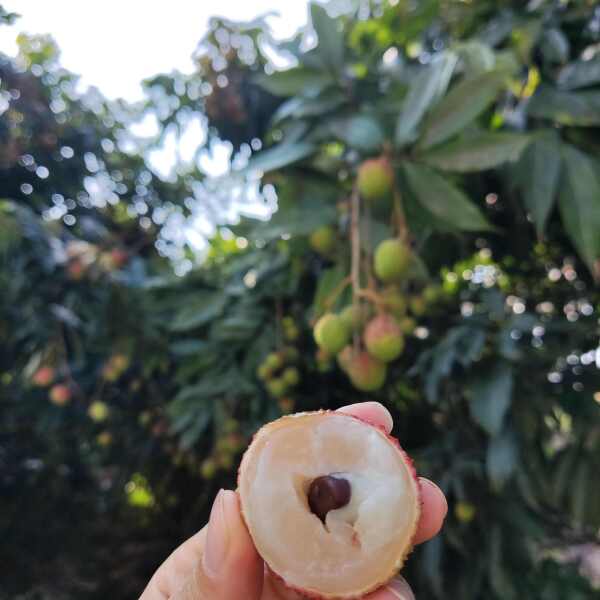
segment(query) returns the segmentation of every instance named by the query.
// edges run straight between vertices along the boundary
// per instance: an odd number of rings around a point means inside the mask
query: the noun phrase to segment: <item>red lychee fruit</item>
[[[388,159],[384,157],[366,160],[359,166],[357,177],[357,187],[361,197],[368,201],[372,202],[384,199],[390,196],[393,189],[394,179],[394,172]]]
[[[313,598],[341,599],[360,598],[388,582],[402,566],[411,549],[421,510],[420,487],[411,461],[396,441],[379,429],[350,415],[323,411],[286,416],[264,426],[257,434],[243,457],[239,472],[238,485],[243,517],[257,549],[271,570],[290,588]]]
[[[389,362],[395,360],[402,352],[404,348],[404,340],[402,332],[396,320],[390,314],[380,314],[375,317],[367,324],[364,334],[364,339],[365,345],[370,355],[384,362]]]
[[[368,353],[363,351],[353,355],[345,369],[354,387],[361,391],[370,392],[378,390],[384,385],[387,372],[386,364],[379,360],[373,357]]]
[[[68,386],[64,384],[55,384],[50,390],[49,395],[50,401],[54,404],[58,406],[64,406],[70,401],[71,397],[71,392]]]
[[[53,368],[48,366],[43,366],[38,369],[32,376],[32,382],[35,386],[42,387],[46,387],[51,384],[54,379],[55,372]]]

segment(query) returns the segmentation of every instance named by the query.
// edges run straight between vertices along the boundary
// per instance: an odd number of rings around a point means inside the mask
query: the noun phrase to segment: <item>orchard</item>
[[[390,1],[310,3],[308,28],[287,41],[275,41],[264,18],[241,24],[215,18],[197,48],[194,74],[165,73],[145,81],[146,102],[133,106],[76,90],[76,76],[60,67],[58,47],[50,37],[20,36],[18,57],[0,56],[0,457],[0,598],[134,598],[169,552],[204,523],[217,490],[234,487],[241,455],[260,426],[284,414],[377,399],[393,413],[397,437],[420,473],[439,483],[448,499],[449,513],[441,534],[414,550],[403,571],[419,598],[585,600],[599,592],[600,467],[600,12],[593,1]],[[192,119],[201,119],[207,134],[199,153],[223,143],[233,152],[229,173],[216,179],[195,162],[179,162],[169,178],[159,176],[148,163],[148,152],[168,135],[181,136]],[[149,114],[159,125],[159,136],[142,144],[131,132],[131,125]],[[4,28],[17,18],[0,8]],[[287,68],[274,68],[273,54],[284,57]],[[197,228],[205,246],[189,243]]]

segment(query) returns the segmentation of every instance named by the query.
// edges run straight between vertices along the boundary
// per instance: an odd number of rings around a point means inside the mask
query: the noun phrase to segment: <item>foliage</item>
[[[161,75],[146,83],[151,97],[141,110],[158,116],[161,140],[171,127],[181,131],[192,117],[206,119],[210,140],[228,140],[239,151],[227,180],[208,181],[195,162],[165,182],[151,172],[127,130],[135,109],[94,96],[77,97],[74,76],[59,68],[56,47],[45,38],[21,38],[21,56],[1,63],[0,165],[4,183],[0,208],[0,525],[4,533],[0,560],[16,577],[0,582],[2,595],[27,591],[53,597],[78,594],[132,597],[167,551],[205,519],[217,486],[232,485],[239,454],[258,425],[285,412],[337,406],[369,398],[384,402],[396,417],[396,433],[422,473],[441,483],[451,510],[443,534],[416,550],[406,572],[419,596],[470,598],[585,598],[592,593],[586,582],[553,559],[574,544],[597,542],[600,430],[597,315],[600,248],[596,232],[600,198],[598,126],[600,120],[599,15],[592,2],[373,2],[368,9],[333,16],[321,5],[311,4],[310,17],[317,43],[310,47],[302,34],[287,42],[273,42],[263,21],[242,25],[216,20],[198,51],[198,74]],[[314,342],[313,327],[322,316],[352,304],[361,314],[394,312],[405,339],[400,356],[387,363],[385,387],[368,395],[352,387],[353,378]],[[261,202],[277,197],[277,211],[268,221],[242,217],[212,237],[204,262],[178,278],[164,256],[170,241],[168,215],[198,215],[196,204],[214,201],[211,190],[254,189],[259,181]],[[375,278],[371,262],[378,243],[396,237],[410,252],[410,264],[392,289]],[[393,189],[370,202],[360,199],[355,180],[361,164],[375,157],[393,170]],[[263,44],[288,57],[290,69],[274,72]],[[349,318],[356,348],[363,318]],[[327,244],[316,243],[314,233],[325,228]],[[181,265],[192,253],[170,254]]]

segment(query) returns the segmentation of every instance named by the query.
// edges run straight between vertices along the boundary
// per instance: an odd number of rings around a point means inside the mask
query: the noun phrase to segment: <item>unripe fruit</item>
[[[417,323],[414,318],[410,317],[403,317],[398,323],[401,330],[405,335],[409,335],[413,333],[417,327]]]
[[[369,317],[370,310],[368,305],[361,303],[357,305],[352,304],[347,306],[341,311],[339,315],[349,330],[357,330],[361,328]]]
[[[283,328],[285,329],[284,330],[284,336],[287,341],[291,341],[292,342],[297,340],[299,336],[299,329],[294,325]]]
[[[415,296],[410,299],[409,304],[410,310],[414,316],[422,316],[426,311],[427,306],[423,297],[421,296]]]
[[[239,467],[238,489],[243,517],[255,547],[272,572],[282,579],[284,584],[304,597],[342,600],[365,598],[372,591],[386,584],[399,570],[412,547],[421,512],[421,490],[412,462],[396,441],[378,428],[352,416],[337,412],[320,411],[286,416],[264,426],[255,436]]]
[[[282,356],[278,353],[273,352],[269,354],[266,358],[264,363],[267,367],[273,371],[277,370],[283,366],[283,361]]]
[[[400,281],[410,265],[412,255],[409,247],[399,239],[393,239],[383,240],[376,248],[374,258],[374,270],[377,277],[384,282],[391,282]]]
[[[351,345],[347,345],[337,356],[337,362],[339,367],[342,371],[347,372],[353,356],[355,351]]]
[[[468,523],[472,521],[476,513],[476,509],[474,505],[468,502],[463,501],[459,501],[455,506],[455,515],[458,520],[464,523]]]
[[[210,458],[206,458],[201,464],[200,470],[201,476],[205,479],[211,479],[215,476],[217,469],[217,465],[214,459]]]
[[[88,411],[88,416],[95,422],[101,422],[107,419],[109,415],[109,407],[103,402],[99,401],[95,401],[90,404]]]
[[[289,346],[285,346],[287,347],[283,348],[282,353],[284,357],[287,362],[296,362],[299,358],[299,352],[296,348]]]
[[[49,395],[50,401],[54,404],[58,406],[64,406],[70,401],[71,397],[71,392],[68,386],[63,384],[55,384],[50,390]]]
[[[357,182],[357,186],[360,196],[368,201],[375,201],[384,199],[391,195],[393,189],[394,179],[393,170],[388,160],[384,156],[376,159],[370,159],[363,162],[358,169]]]
[[[318,371],[323,373],[331,370],[332,366],[332,356],[326,351],[319,347],[315,356]]]
[[[32,377],[33,384],[39,387],[46,387],[51,384],[54,379],[54,369],[48,366],[44,366],[39,368]]]
[[[329,226],[322,226],[317,229],[310,235],[309,240],[310,247],[315,251],[320,254],[327,257],[332,253],[335,248],[336,242],[336,235],[334,230]]]
[[[257,374],[258,378],[262,380],[266,380],[270,378],[272,372],[268,365],[264,363],[259,366],[257,370]]]
[[[96,440],[99,446],[103,447],[107,447],[111,445],[112,441],[112,435],[111,433],[107,431],[103,431],[97,435]]]
[[[294,367],[289,367],[284,370],[282,374],[282,378],[286,385],[291,387],[295,386],[299,383],[300,379],[300,375],[298,369]]]
[[[380,294],[381,299],[386,310],[397,318],[401,318],[405,315],[407,308],[407,303],[403,294],[396,286],[387,286]]]
[[[285,394],[287,390],[287,386],[285,382],[282,378],[278,378],[272,380],[267,383],[267,389],[270,395],[276,398],[280,398]]]
[[[365,345],[370,355],[384,362],[389,362],[395,360],[402,352],[404,348],[404,341],[402,333],[398,324],[394,318],[387,314],[382,314],[375,317],[367,324],[364,335],[364,339]]]
[[[386,364],[369,355],[368,353],[363,351],[355,355],[353,355],[347,367],[347,373],[354,387],[361,391],[370,392],[378,390],[384,385],[387,371]]]
[[[217,460],[218,466],[222,469],[226,470],[230,470],[233,466],[234,462],[233,455],[226,453],[222,453],[217,456]]]
[[[319,319],[314,329],[314,337],[317,344],[331,354],[337,354],[347,343],[350,337],[350,330],[339,316],[329,312]]]
[[[436,285],[429,285],[422,291],[423,298],[426,304],[433,304],[439,300],[442,292],[440,287]]]

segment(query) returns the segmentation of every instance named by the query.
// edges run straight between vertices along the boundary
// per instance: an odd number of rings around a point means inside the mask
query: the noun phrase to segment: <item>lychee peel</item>
[[[402,566],[412,547],[421,511],[421,490],[413,464],[397,440],[378,427],[351,415],[328,411],[287,415],[266,425],[257,433],[242,460],[238,475],[238,486],[244,520],[259,552],[271,571],[288,587],[308,597],[345,599],[360,598],[388,582]],[[330,474],[346,478],[351,484],[351,500],[346,506],[328,512],[324,523],[308,508],[307,491],[314,478]]]

